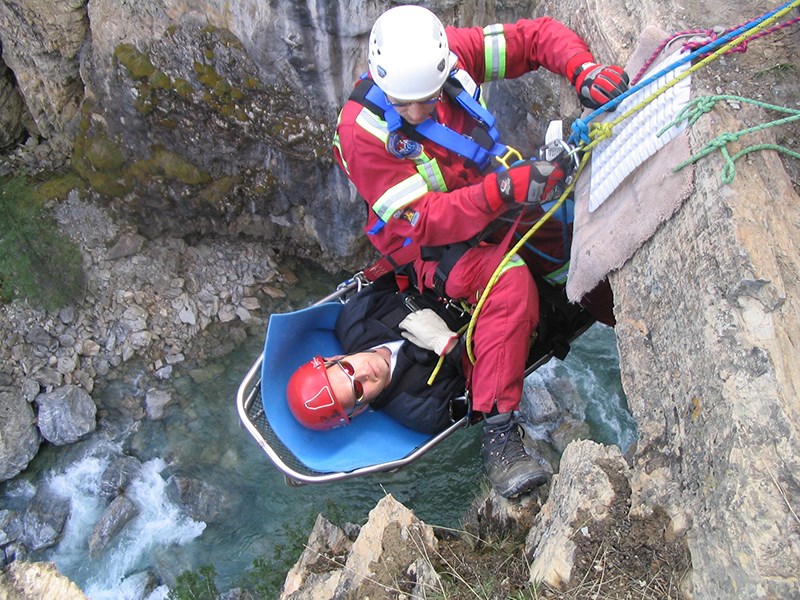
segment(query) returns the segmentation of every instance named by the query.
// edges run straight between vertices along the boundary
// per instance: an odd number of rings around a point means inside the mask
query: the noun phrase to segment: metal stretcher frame
[[[255,440],[270,460],[283,474],[287,485],[295,486],[307,484],[334,482],[371,474],[396,471],[415,461],[456,432],[470,425],[471,419],[470,411],[446,429],[422,442],[400,458],[349,469],[317,471],[308,466],[289,448],[282,441],[273,429],[265,412],[262,396],[262,371],[264,356],[262,352],[242,380],[237,391],[236,402],[241,424]],[[532,373],[554,356],[563,359],[569,348],[569,344],[585,332],[595,321],[591,318],[583,318],[574,323],[574,328],[560,340],[561,346],[553,345],[548,349],[539,353],[526,368],[525,377]],[[348,295],[357,291],[368,282],[359,275],[343,284],[334,292],[311,305],[313,307],[336,301],[343,302]]]

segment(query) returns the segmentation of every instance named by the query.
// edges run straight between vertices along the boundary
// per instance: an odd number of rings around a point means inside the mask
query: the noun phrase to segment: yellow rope
[[[478,316],[492,288],[503,271],[504,267],[518,251],[530,238],[561,206],[571,193],[579,175],[588,161],[588,152],[583,158],[572,181],[556,202],[520,239],[505,255],[493,273],[472,314],[467,329],[466,347],[469,359],[474,364],[475,360],[472,341],[474,330]]]
[[[587,144],[583,143],[579,147],[584,153],[580,164],[572,181],[549,211],[544,214],[504,257],[493,273],[474,310],[467,328],[466,348],[469,359],[474,365],[473,335],[479,314],[491,290],[508,262],[527,241],[561,206],[573,189],[589,158],[593,149],[603,140],[612,137],[614,127],[646,106],[675,85],[699,69],[749,38],[800,5],[800,0],[797,0],[774,15],[755,26],[745,31],[735,38],[695,64],[620,116],[609,122],[594,123],[590,125],[591,142]]]

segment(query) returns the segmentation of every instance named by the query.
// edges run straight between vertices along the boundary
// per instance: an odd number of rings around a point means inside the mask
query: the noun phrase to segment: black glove
[[[598,108],[628,90],[629,76],[621,67],[614,65],[608,66],[600,65],[592,62],[588,62],[578,66],[573,75],[574,85],[582,105],[591,109]]]
[[[490,205],[495,206],[500,204],[545,202],[549,200],[555,187],[565,179],[566,175],[564,169],[558,164],[542,160],[526,160],[513,165],[509,169],[490,174],[484,180],[484,189]]]

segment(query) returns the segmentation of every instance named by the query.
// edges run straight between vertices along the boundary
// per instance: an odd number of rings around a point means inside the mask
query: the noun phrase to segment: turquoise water
[[[77,582],[92,600],[157,600],[167,596],[164,585],[151,591],[145,572],[154,571],[162,581],[171,582],[180,572],[210,564],[215,565],[220,591],[235,585],[257,557],[272,557],[279,548],[305,539],[315,516],[321,512],[336,522],[365,523],[370,510],[383,495],[389,492],[431,525],[459,528],[462,515],[481,488],[478,428],[463,430],[401,472],[323,485],[289,487],[246,431],[240,426],[234,400],[238,385],[262,348],[261,335],[252,335],[233,353],[207,368],[219,375],[200,386],[187,376],[173,383],[180,396],[163,421],[143,422],[137,430],[124,433],[110,429],[68,449],[46,449],[20,479],[0,489],[0,506],[20,505],[41,477],[48,480],[61,494],[71,499],[71,514],[61,543],[36,558],[54,561],[61,571]],[[613,330],[596,324],[574,344],[566,362],[552,361],[532,375],[544,384],[547,378],[569,377],[584,403],[576,409],[589,424],[593,439],[625,449],[635,440],[635,425],[628,412],[619,379],[618,360]],[[143,510],[105,550],[90,558],[87,548],[87,538],[106,505],[99,495],[99,481],[111,455],[120,448],[137,449],[145,468],[128,493]],[[222,518],[209,524],[194,521],[167,497],[166,482],[175,473],[196,477],[217,487],[225,497],[226,507]],[[110,384],[97,400],[100,405],[118,402],[121,397],[140,395],[149,386],[141,372],[131,371],[126,381]]]

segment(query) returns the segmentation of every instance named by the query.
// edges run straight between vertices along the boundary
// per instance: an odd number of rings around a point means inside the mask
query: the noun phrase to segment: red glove
[[[541,160],[527,160],[516,164],[506,170],[492,173],[485,177],[483,184],[487,199],[492,209],[497,208],[502,204],[533,202],[544,202],[548,200],[556,185],[565,179],[565,172],[561,166],[552,162]]]
[[[614,98],[628,90],[629,76],[621,67],[615,65],[607,66],[601,65],[591,62],[587,62],[577,67],[574,72],[573,79],[576,91],[583,106],[592,109],[598,108]]]

